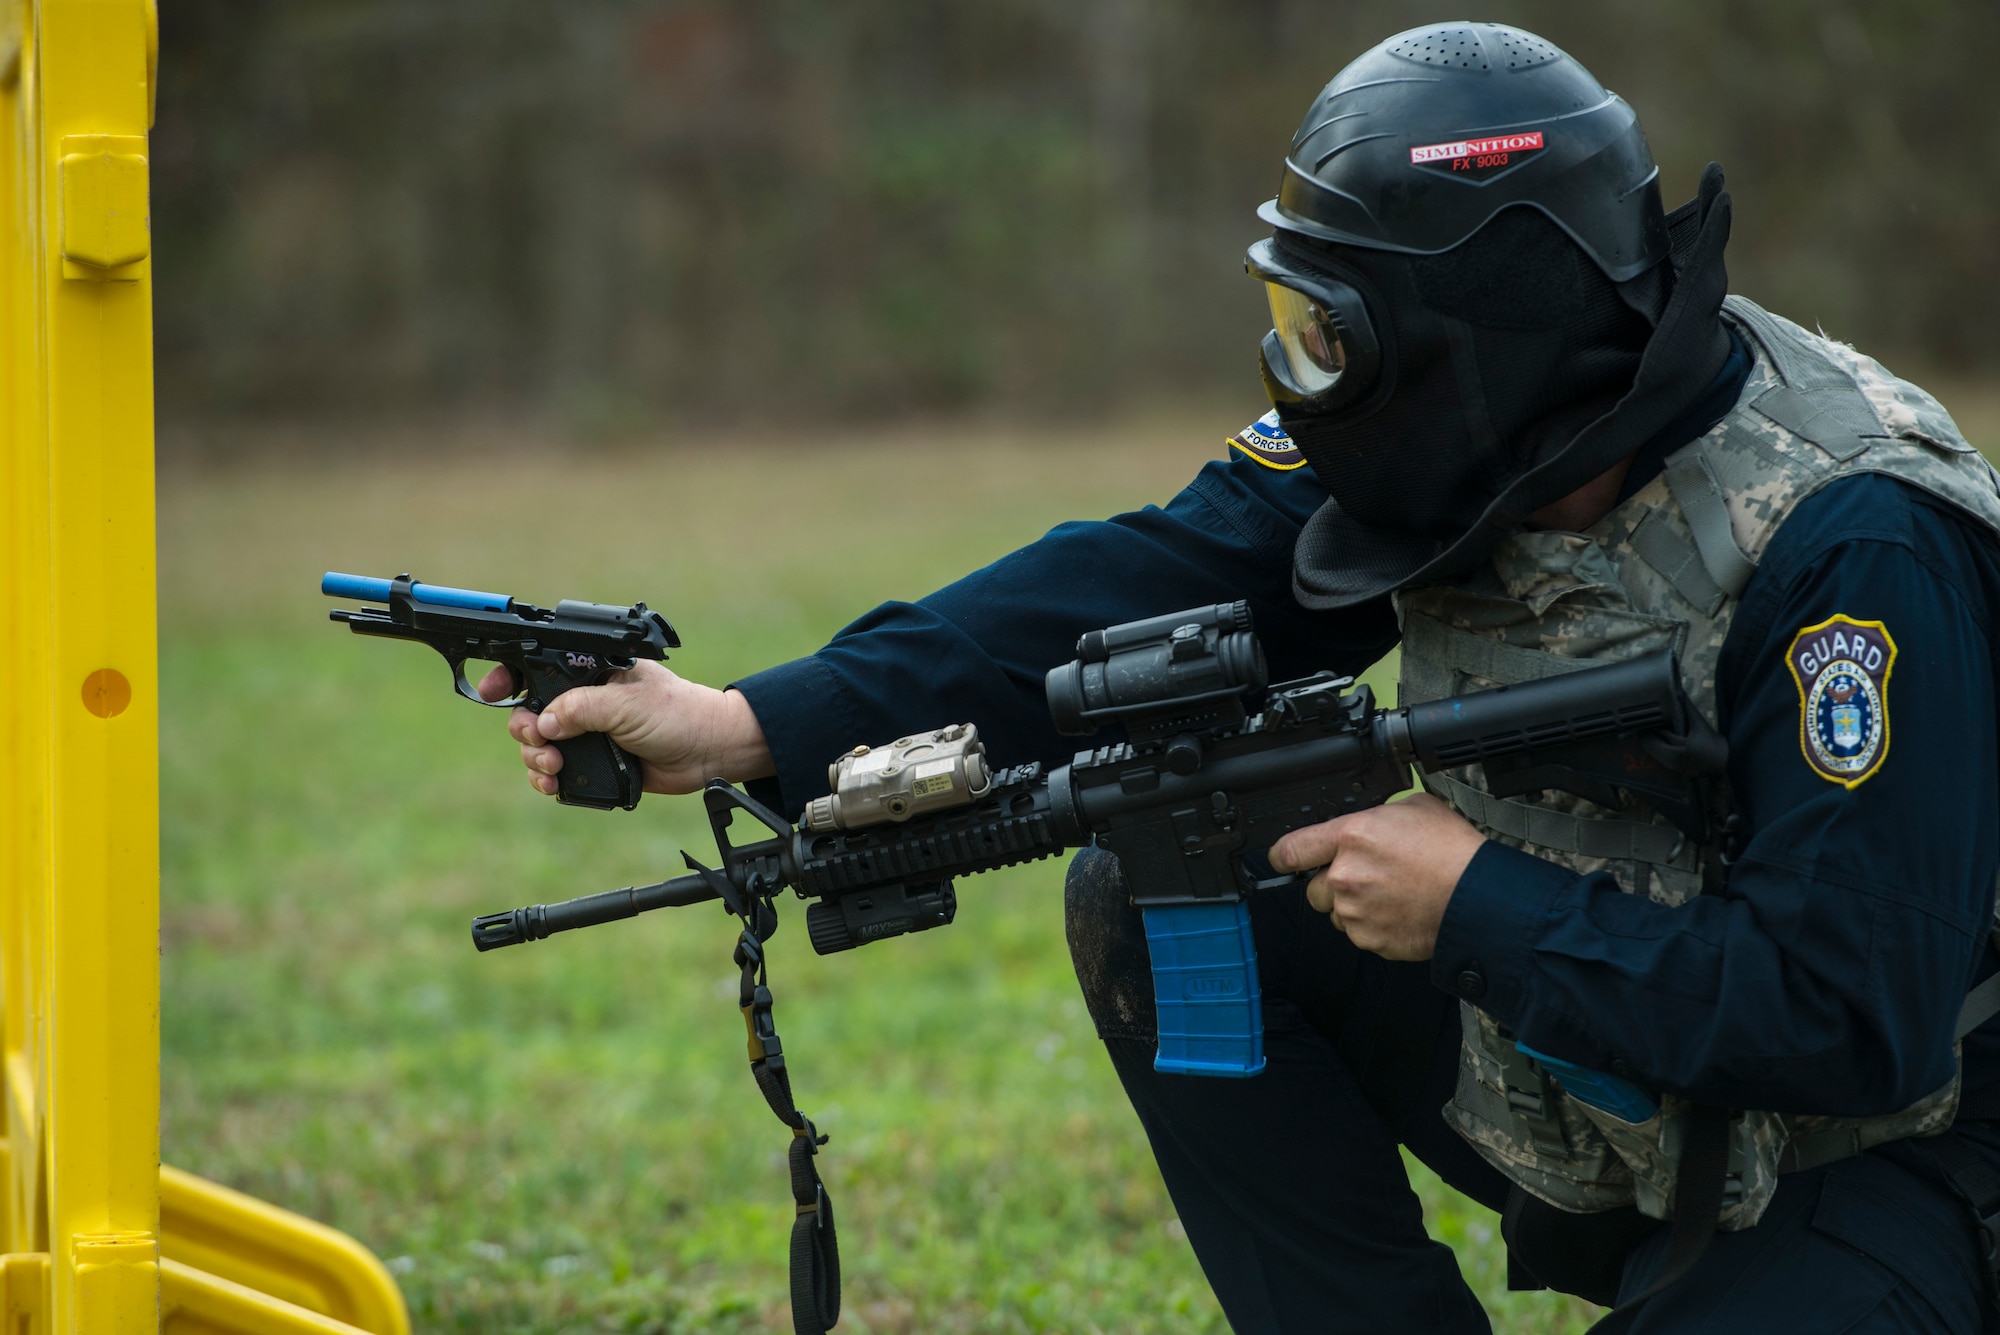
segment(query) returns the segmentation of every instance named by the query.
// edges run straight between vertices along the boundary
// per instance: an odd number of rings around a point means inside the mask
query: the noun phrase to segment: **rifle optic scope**
[[[1078,640],[1077,659],[1047,673],[1046,698],[1056,729],[1065,735],[1089,735],[1109,721],[1132,723],[1263,688],[1269,681],[1262,649],[1253,633],[1247,601],[1204,607],[1088,632]]]

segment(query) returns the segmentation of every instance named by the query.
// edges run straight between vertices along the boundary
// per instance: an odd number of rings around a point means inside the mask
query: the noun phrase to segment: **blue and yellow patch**
[[[1274,409],[1227,439],[1226,444],[1267,467],[1282,471],[1288,471],[1304,465],[1306,460],[1280,423],[1278,412]]]
[[[1801,698],[1801,749],[1810,767],[1822,777],[1852,789],[1875,773],[1884,762],[1890,741],[1886,685],[1898,650],[1883,622],[1858,621],[1843,614],[1799,631],[1786,655]]]

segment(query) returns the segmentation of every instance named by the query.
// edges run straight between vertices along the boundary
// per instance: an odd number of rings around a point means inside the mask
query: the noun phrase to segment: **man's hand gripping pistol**
[[[663,661],[680,642],[671,624],[640,602],[627,607],[563,600],[550,610],[497,594],[423,584],[406,574],[391,580],[328,572],[320,588],[328,596],[384,601],[388,607],[331,611],[330,620],[347,624],[354,633],[417,641],[436,649],[452,668],[456,693],[477,703],[502,708],[523,706],[537,713],[560,694],[574,687],[599,685],[641,658]],[[634,809],[642,793],[641,764],[603,733],[586,733],[554,742],[564,755],[557,796],[561,803],[600,809]],[[512,676],[514,699],[485,701],[465,677],[467,661],[499,662]]]

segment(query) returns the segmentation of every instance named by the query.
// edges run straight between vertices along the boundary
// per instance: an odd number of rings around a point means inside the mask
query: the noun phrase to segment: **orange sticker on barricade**
[[[83,682],[82,695],[83,703],[89,712],[100,718],[112,718],[122,713],[129,706],[132,696],[131,684],[124,674],[113,668],[103,668],[90,673]]]

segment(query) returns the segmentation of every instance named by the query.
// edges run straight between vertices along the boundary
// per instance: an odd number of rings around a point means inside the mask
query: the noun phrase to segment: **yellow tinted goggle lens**
[[[1300,389],[1311,395],[1333,387],[1347,367],[1348,356],[1335,321],[1317,302],[1293,289],[1267,280],[1265,284],[1274,326],[1291,371]]]

